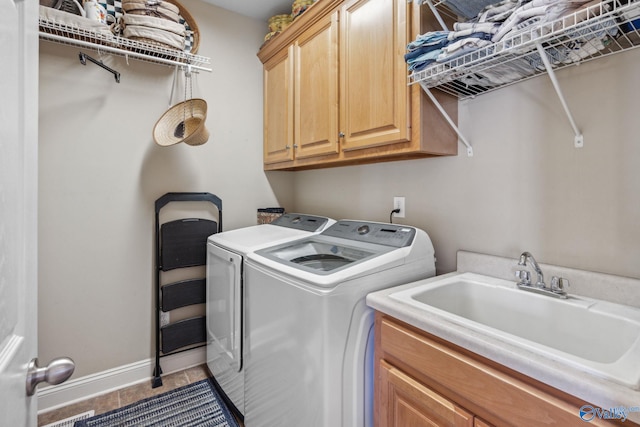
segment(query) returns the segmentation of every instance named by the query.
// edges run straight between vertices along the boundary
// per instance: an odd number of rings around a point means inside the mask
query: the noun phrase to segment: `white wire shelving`
[[[452,59],[434,63],[422,70],[409,75],[409,84],[419,84],[433,100],[430,90],[435,88],[455,96],[462,100],[472,98],[546,73],[550,78],[575,134],[574,145],[579,148],[583,146],[583,138],[574,120],[554,72],[563,68],[640,47],[640,0],[604,0],[595,4],[553,21],[532,26],[504,38],[497,42]],[[444,26],[439,14],[443,11],[444,1],[423,0],[431,9]],[[447,118],[466,147],[469,155],[473,154],[472,147],[448,117]]]
[[[192,54],[187,52],[166,48],[159,45],[118,36],[108,33],[91,30],[71,25],[59,23],[40,18],[39,23],[39,35],[42,40],[89,49],[100,52],[104,52],[124,57],[169,66],[190,67],[191,69],[211,72],[210,59],[206,57]]]

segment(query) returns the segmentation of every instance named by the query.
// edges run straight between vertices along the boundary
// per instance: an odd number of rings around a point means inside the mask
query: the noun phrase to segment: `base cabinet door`
[[[425,332],[380,313],[376,313],[375,335],[376,339],[375,360],[376,360],[374,426],[380,427],[467,426],[482,427],[501,426],[534,427],[560,427],[609,426],[621,425],[620,420],[593,418],[586,425],[580,414],[582,408],[587,402],[498,364]],[[636,423],[626,419],[624,425],[639,427]]]
[[[381,406],[379,427],[474,427],[474,419],[473,415],[419,382],[405,374],[401,371],[381,360],[380,363],[379,379],[380,383],[380,402],[387,402]]]

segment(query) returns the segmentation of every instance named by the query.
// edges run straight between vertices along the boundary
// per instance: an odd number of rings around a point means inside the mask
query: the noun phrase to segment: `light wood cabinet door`
[[[407,18],[407,0],[350,0],[341,7],[340,58],[341,81],[340,98],[340,130],[345,134],[342,143],[342,150],[347,151],[409,141],[409,89],[407,85],[407,74],[404,56],[408,39]]]
[[[284,49],[264,64],[264,146],[264,163],[269,164],[289,161],[293,160],[294,105],[293,58],[293,45],[287,49]]]
[[[339,149],[338,142],[338,12],[335,12],[316,23],[298,39],[294,45],[295,71],[295,111],[294,115],[295,127],[295,158],[304,158],[330,154],[337,154]]]
[[[392,366],[381,360],[379,370],[379,391],[380,419],[377,427],[474,427],[474,416],[444,397]]]

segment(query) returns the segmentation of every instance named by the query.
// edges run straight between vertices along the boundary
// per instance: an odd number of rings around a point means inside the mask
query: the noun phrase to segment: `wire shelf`
[[[40,18],[39,23],[39,30],[40,39],[61,44],[76,46],[126,57],[131,57],[143,61],[170,66],[190,66],[195,69],[206,71],[213,71],[206,66],[210,64],[210,58],[164,47],[160,45],[126,38],[114,35],[108,32],[100,32],[66,24],[59,23]]]
[[[545,66],[545,62],[551,64],[553,70],[558,70],[571,65],[575,65],[594,59],[635,48],[640,46],[640,2],[604,1],[557,20],[534,26],[497,42],[445,62],[432,64],[425,69],[410,75],[410,84],[418,83],[424,88],[437,88],[462,100],[495,90],[549,72]],[[437,0],[436,5],[444,3]]]

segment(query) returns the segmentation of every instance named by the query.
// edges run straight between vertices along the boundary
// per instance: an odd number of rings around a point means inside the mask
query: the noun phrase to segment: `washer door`
[[[207,258],[207,328],[210,342],[207,351],[209,360],[213,357],[224,359],[223,364],[238,373],[242,368],[242,287],[241,283],[242,273],[242,256],[214,245],[209,244]]]

